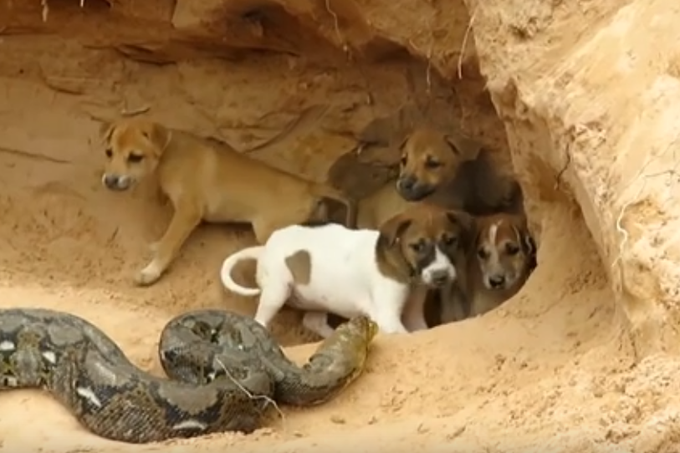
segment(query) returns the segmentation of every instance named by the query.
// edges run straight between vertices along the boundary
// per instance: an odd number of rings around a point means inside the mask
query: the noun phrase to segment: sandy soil
[[[155,352],[159,333],[169,319],[187,309],[221,307],[252,314],[255,301],[225,294],[217,280],[218,267],[226,254],[253,241],[250,231],[223,226],[202,227],[191,239],[168,275],[152,288],[134,288],[130,278],[148,259],[146,244],[162,233],[170,213],[143,187],[133,194],[112,194],[99,184],[103,151],[97,144],[98,119],[113,117],[123,110],[151,107],[148,115],[171,126],[222,137],[242,148],[258,143],[289,121],[302,106],[315,102],[333,102],[335,106],[318,131],[299,140],[298,146],[256,157],[321,180],[334,160],[354,146],[347,133],[398,105],[409,92],[403,77],[404,62],[381,63],[362,67],[325,65],[284,56],[253,55],[242,61],[202,60],[161,67],[132,62],[111,51],[84,48],[74,39],[39,36],[0,36],[0,283],[3,295],[0,307],[48,307],[77,314],[100,326],[143,368],[162,375]],[[674,452],[680,447],[679,359],[655,354],[638,361],[591,236],[578,210],[557,203],[545,206],[535,222],[541,225],[539,267],[519,295],[495,312],[479,318],[404,337],[378,337],[365,375],[333,402],[309,410],[284,410],[284,417],[250,436],[227,434],[160,445],[132,446],[105,441],[88,433],[46,393],[20,390],[0,394],[0,442],[2,451],[221,451],[231,449],[288,453],[308,451],[429,451],[516,452],[537,451],[589,453],[599,451]],[[510,162],[502,128],[487,97],[480,95],[484,82],[478,75],[441,96],[467,132],[497,147],[500,161]],[[302,359],[310,352],[312,337],[299,326],[299,315],[287,311],[280,316],[272,330],[293,358]],[[366,107],[367,91],[376,103]]]

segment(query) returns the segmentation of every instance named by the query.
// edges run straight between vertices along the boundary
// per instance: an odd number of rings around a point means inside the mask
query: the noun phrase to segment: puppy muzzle
[[[456,275],[455,271],[451,268],[444,268],[442,269],[431,270],[423,272],[422,279],[424,284],[431,287],[437,288],[442,287],[452,282],[456,279]]]
[[[485,284],[487,288],[491,290],[504,290],[513,284],[515,279],[503,274],[494,274],[489,276],[485,280]]]
[[[427,184],[418,182],[416,178],[410,175],[400,177],[397,181],[397,190],[401,197],[410,202],[415,202],[419,201],[433,193],[435,191],[435,187]]]
[[[129,189],[134,184],[134,179],[126,175],[104,174],[102,178],[102,182],[105,187],[110,190],[115,191],[124,191]]]

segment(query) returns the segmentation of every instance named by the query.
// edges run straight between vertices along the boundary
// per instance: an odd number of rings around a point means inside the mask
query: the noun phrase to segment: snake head
[[[350,320],[350,324],[357,330],[360,331],[362,336],[369,342],[376,336],[379,330],[377,323],[376,323],[368,317],[361,315],[363,316],[358,316]]]

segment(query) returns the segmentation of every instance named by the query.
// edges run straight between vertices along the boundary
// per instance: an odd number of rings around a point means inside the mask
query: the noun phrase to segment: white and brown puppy
[[[536,245],[529,232],[525,215],[496,214],[475,219],[477,232],[474,247],[468,257],[467,284],[463,294],[458,294],[456,299],[442,306],[442,322],[452,322],[461,316],[458,308],[452,304],[460,303],[466,306],[464,310],[466,316],[479,316],[499,306],[518,292],[536,266]]]
[[[448,135],[434,128],[422,126],[414,129],[400,145],[401,155],[400,170],[396,185],[398,193],[406,200],[411,202],[425,200],[449,209],[461,209],[474,215],[488,215],[498,212],[519,213],[523,212],[523,197],[521,188],[514,178],[501,174],[494,166],[489,151],[483,148],[480,144],[461,135]]]
[[[320,226],[291,226],[275,231],[265,245],[246,248],[227,257],[221,269],[222,284],[230,291],[245,296],[260,296],[255,320],[266,327],[285,303],[304,311],[303,325],[326,338],[332,331],[327,318],[329,312],[348,319],[359,314],[367,315],[378,324],[383,333],[400,333],[428,328],[423,314],[424,293],[413,288],[439,287],[457,278],[454,256],[462,256],[461,247],[472,235],[472,220],[467,214],[425,205],[417,205],[390,219],[377,230],[363,229],[355,230],[336,224]],[[240,260],[257,259],[256,280],[259,288],[246,288],[236,283],[231,276],[232,269]]]
[[[330,188],[304,179],[267,165],[238,152],[225,143],[203,139],[182,131],[172,130],[152,121],[136,118],[129,118],[102,125],[101,131],[105,145],[106,164],[102,180],[105,187],[113,191],[125,191],[153,173],[156,177],[161,191],[172,202],[174,214],[165,234],[152,247],[154,258],[134,277],[138,285],[150,285],[157,281],[166,270],[190,234],[202,221],[215,222],[248,223],[252,225],[258,242],[265,243],[273,231],[285,226],[304,222],[323,214],[323,198],[335,199],[347,206],[348,224],[353,224],[353,205],[344,195]]]

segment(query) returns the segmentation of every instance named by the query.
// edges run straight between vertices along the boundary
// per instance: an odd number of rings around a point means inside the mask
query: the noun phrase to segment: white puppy
[[[260,302],[255,317],[256,321],[266,327],[285,303],[305,311],[303,325],[323,337],[329,336],[333,331],[326,321],[328,312],[347,318],[362,314],[368,316],[377,323],[383,333],[400,333],[427,328],[423,315],[424,291],[413,291],[419,300],[408,300],[414,284],[429,287],[443,286],[457,277],[451,257],[461,253],[465,235],[471,231],[471,219],[466,214],[425,205],[419,205],[395,216],[383,224],[379,230],[353,230],[337,224],[318,226],[293,225],[275,231],[264,245],[247,248],[226,257],[221,270],[221,279],[225,287],[231,291],[244,296],[260,296]],[[256,280],[260,288],[246,288],[236,283],[231,276],[232,269],[240,260],[258,259]],[[404,319],[406,326],[401,321],[405,307]]]

